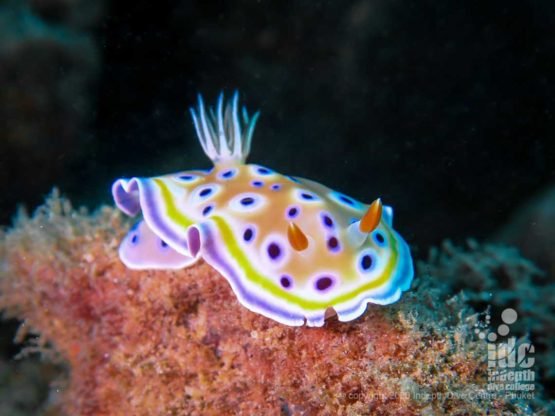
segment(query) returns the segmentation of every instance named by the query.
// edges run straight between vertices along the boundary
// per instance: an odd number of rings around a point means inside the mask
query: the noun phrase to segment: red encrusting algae
[[[386,307],[370,305],[366,314],[354,322],[342,323],[331,317],[322,328],[288,327],[251,312],[238,303],[226,280],[204,262],[190,268],[177,271],[131,271],[118,258],[117,249],[128,225],[117,210],[105,207],[93,215],[72,209],[69,202],[54,193],[31,219],[21,214],[12,229],[0,236],[0,308],[40,333],[43,349],[49,344],[67,363],[70,371],[58,403],[67,415],[219,415],[227,414],[260,415],[328,415],[476,413],[510,411],[517,413],[522,404],[499,398],[479,398],[486,385],[486,344],[474,338],[471,326],[479,316],[465,305],[463,296],[448,297],[426,279],[417,279],[413,290],[399,303]]]

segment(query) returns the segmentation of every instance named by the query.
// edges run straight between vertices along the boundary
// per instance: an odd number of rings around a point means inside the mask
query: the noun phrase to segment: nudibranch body
[[[368,303],[387,304],[397,301],[410,286],[413,276],[412,260],[406,241],[392,228],[393,210],[378,199],[369,206],[310,180],[282,175],[266,167],[245,163],[258,113],[251,118],[243,107],[240,119],[237,93],[231,103],[224,108],[222,95],[216,108],[206,111],[200,95],[198,110],[191,110],[197,134],[204,151],[215,165],[210,171],[194,170],[150,178],[119,179],[115,182],[112,189],[116,205],[127,214],[133,216],[142,212],[143,219],[132,228],[119,247],[120,258],[127,267],[134,269],[177,269],[189,266],[202,258],[222,274],[228,281],[241,304],[253,311],[287,325],[322,326],[326,316],[335,311],[340,321],[350,321],[363,314]]]

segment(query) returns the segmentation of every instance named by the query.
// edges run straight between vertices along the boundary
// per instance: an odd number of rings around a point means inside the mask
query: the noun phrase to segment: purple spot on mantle
[[[287,212],[287,216],[290,218],[294,218],[298,216],[298,213],[299,211],[297,207],[290,207]]]
[[[327,242],[328,248],[332,251],[337,251],[339,248],[339,242],[337,238],[333,236],[334,237],[330,237]]]
[[[348,205],[352,206],[354,205],[354,201],[350,198],[343,195],[339,195],[339,200],[344,203]]]
[[[368,271],[372,266],[374,262],[372,257],[369,255],[364,255],[361,260],[361,266],[364,271]]]
[[[270,243],[267,249],[269,257],[273,260],[275,260],[279,258],[281,254],[281,250],[280,246],[276,243],[272,242],[273,243]]]
[[[323,276],[325,277],[320,277],[316,282],[315,286],[317,290],[322,291],[324,291],[328,289],[333,285],[333,279],[327,276]]]
[[[240,203],[245,206],[248,206],[253,204],[254,203],[254,199],[251,197],[245,197],[240,200]]]
[[[282,287],[287,289],[291,287],[292,285],[292,281],[290,277],[286,275],[282,275],[280,279],[280,283]]]
[[[211,194],[214,191],[210,188],[206,188],[201,191],[200,190],[199,196],[201,197],[205,197]]]
[[[230,179],[235,176],[235,171],[233,170],[228,170],[221,173],[221,177],[225,179]]]
[[[329,228],[333,228],[334,224],[334,223],[330,216],[326,214],[323,214],[322,217],[322,221],[325,226]]]
[[[251,241],[254,235],[254,232],[252,228],[248,228],[244,231],[243,236],[244,241],[248,242]]]
[[[385,242],[385,238],[383,234],[381,232],[377,231],[378,232],[375,232],[373,236],[378,245],[383,246]]]

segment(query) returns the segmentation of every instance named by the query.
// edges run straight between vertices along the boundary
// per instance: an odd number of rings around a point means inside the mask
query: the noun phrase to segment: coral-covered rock
[[[246,310],[239,304],[225,279],[204,263],[179,271],[134,271],[126,269],[117,258],[117,247],[127,227],[121,215],[111,208],[103,208],[93,215],[71,209],[69,202],[53,194],[31,219],[21,213],[13,229],[0,236],[0,308],[26,322],[25,328],[35,328],[41,335],[38,346],[54,348],[67,362],[71,371],[58,402],[67,414],[80,415],[290,414],[295,415],[433,414],[528,413],[545,404],[538,391],[534,400],[511,399],[486,392],[486,343],[475,336],[473,328],[479,317],[465,302],[464,295],[450,295],[446,282],[451,276],[433,276],[441,267],[422,265],[413,290],[397,304],[385,307],[370,304],[364,317],[344,324],[331,317],[322,328],[288,327]]]
[[[511,307],[518,311],[518,320],[510,326],[515,335],[531,337],[536,348],[535,355],[539,370],[538,374],[547,385],[555,385],[555,339],[552,335],[555,331],[555,285],[550,274],[542,271],[530,261],[522,257],[517,248],[497,245],[481,245],[473,240],[468,240],[466,249],[462,249],[447,241],[443,243],[441,250],[432,249],[427,262],[419,262],[419,271],[421,276],[428,275],[432,277],[450,276],[444,282],[450,292],[463,291],[466,303],[478,310],[489,309],[491,315],[498,317],[503,309]],[[497,320],[494,324],[502,324]]]

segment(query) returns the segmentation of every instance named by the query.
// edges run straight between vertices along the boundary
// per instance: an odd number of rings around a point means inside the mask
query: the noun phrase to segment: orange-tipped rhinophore
[[[301,229],[293,222],[290,222],[288,228],[288,239],[290,244],[295,250],[300,251],[305,250],[308,246],[308,239]]]
[[[371,232],[378,226],[382,216],[382,205],[381,200],[382,199],[378,198],[370,205],[367,211],[361,220],[359,228],[361,232],[367,233]]]

